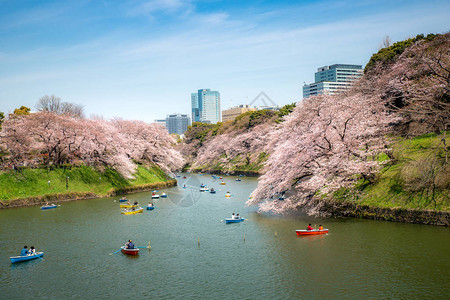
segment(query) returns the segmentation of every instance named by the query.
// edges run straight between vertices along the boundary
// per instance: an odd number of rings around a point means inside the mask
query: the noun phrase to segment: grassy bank
[[[352,191],[341,191],[335,194],[335,199],[341,201],[348,201],[372,207],[385,208],[395,208],[419,210],[450,211],[450,171],[449,164],[445,162],[445,149],[442,142],[443,135],[429,134],[411,139],[397,138],[393,145],[393,161],[383,169],[378,178],[372,184],[362,182]],[[448,132],[446,142],[449,146],[450,140]]]
[[[128,180],[123,177],[117,172],[111,169],[107,169],[102,172],[93,168],[84,166],[67,169],[58,168],[53,170],[41,169],[24,169],[20,171],[12,171],[0,173],[0,200],[4,205],[22,199],[33,199],[33,203],[40,202],[39,199],[63,200],[67,197],[77,199],[85,197],[90,198],[110,195],[116,193],[137,191],[160,186],[166,186],[173,183],[159,167],[148,167],[138,166],[137,172],[134,179]],[[25,206],[26,201],[22,201]]]

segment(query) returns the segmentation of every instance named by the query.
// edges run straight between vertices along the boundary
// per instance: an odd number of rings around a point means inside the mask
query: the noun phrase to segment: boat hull
[[[163,198],[167,198],[167,195],[162,195],[159,197]]]
[[[161,197],[158,195],[152,195],[152,199],[157,199]]]
[[[296,230],[296,234],[299,236],[314,235],[327,234],[329,230],[327,229],[319,230],[315,229],[313,230]]]
[[[57,205],[50,205],[48,206],[42,206],[40,207],[42,210],[51,209],[57,208]]]
[[[242,222],[246,219],[242,218],[236,219],[227,218],[226,220],[225,218],[226,224],[233,223],[237,223]]]
[[[154,206],[152,207],[147,206],[147,210],[154,210],[155,207]]]
[[[216,193],[215,189],[214,191],[210,191],[211,194],[215,194]]]
[[[36,252],[36,255],[24,256],[18,256],[10,257],[11,261],[11,263],[15,263],[27,261],[39,258],[39,257],[43,257],[43,252]]]
[[[125,199],[119,199],[119,202],[127,202],[129,200]]]
[[[122,211],[121,214],[129,215],[134,214],[141,213],[143,212],[143,208],[140,208],[140,209],[133,211]]]
[[[121,248],[121,252],[124,254],[128,255],[132,255],[134,256],[139,254],[139,248],[131,249],[126,249],[125,246],[122,246]]]
[[[120,204],[120,208],[127,208],[138,207],[139,205],[124,204]]]

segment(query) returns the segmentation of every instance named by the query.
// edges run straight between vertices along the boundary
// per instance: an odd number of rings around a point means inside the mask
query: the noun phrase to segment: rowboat
[[[126,199],[119,199],[119,202],[126,202],[129,200],[125,198]]]
[[[164,193],[159,197],[163,198],[167,198],[167,194]]]
[[[129,204],[120,204],[120,208],[128,208],[137,207],[140,205],[138,204],[134,205],[133,203],[133,205]]]
[[[225,197],[231,197],[231,194],[226,194]]]
[[[153,194],[152,197],[152,199],[158,199],[160,196],[156,194]]]
[[[235,219],[231,218],[227,218],[226,220],[225,218],[226,224],[231,223],[237,223],[242,222],[246,219],[242,218],[239,218]]]
[[[217,191],[212,189],[211,188],[210,193],[215,194],[216,192]]]
[[[30,260],[38,258],[43,256],[43,252],[36,252],[36,254],[34,255],[20,256],[16,256],[10,257],[11,261],[11,263],[16,263]]]
[[[208,191],[209,189],[206,187],[201,187],[200,190],[200,192]]]
[[[124,246],[121,247],[121,252],[128,255],[138,255],[139,253],[139,248],[130,249],[126,249],[126,247]]]
[[[43,210],[48,209],[52,209],[57,207],[57,205],[53,204],[51,205],[46,205],[39,207]]]
[[[321,230],[315,229],[311,230],[296,230],[296,232],[298,236],[307,235],[315,235],[324,234],[328,233],[328,231],[330,230],[326,229]]]
[[[125,210],[120,213],[122,214],[129,215],[138,213],[142,213],[143,212],[143,208],[141,206],[140,208],[133,210],[135,211],[131,210],[132,211]]]
[[[239,178],[236,178],[235,181],[243,181]]]
[[[147,206],[147,210],[152,210],[156,207],[153,206]]]
[[[220,185],[226,185],[226,183],[225,182],[221,182]]]

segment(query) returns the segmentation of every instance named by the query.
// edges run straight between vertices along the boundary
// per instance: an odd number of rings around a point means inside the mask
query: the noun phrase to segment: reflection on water
[[[289,298],[438,298],[449,294],[450,264],[450,233],[448,228],[352,219],[316,219],[305,216],[273,216],[256,213],[256,208],[246,206],[245,202],[256,185],[256,179],[243,177],[241,182],[235,182],[233,177],[222,177],[228,185],[220,186],[221,180],[206,176],[188,175],[186,179],[179,178],[179,186],[160,191],[168,194],[168,198],[151,199],[151,193],[128,194],[131,203],[136,200],[143,206],[153,201],[157,209],[134,215],[120,215],[118,197],[64,203],[56,209],[45,211],[32,207],[0,211],[0,295],[2,299],[27,297],[59,299],[72,298],[119,298],[123,297],[146,298],[222,298],[236,293],[241,297],[250,299]],[[12,265],[8,257],[16,255],[25,244],[34,246],[45,253],[44,259]],[[321,224],[330,229],[330,234],[314,236],[296,236],[295,229],[305,229],[308,223]],[[138,256],[128,256],[120,253],[109,255],[119,249],[130,238],[138,246],[144,247],[151,243],[151,251],[141,248]],[[225,225],[224,219],[235,212],[247,219],[241,223]],[[201,183],[218,190],[216,194],[198,191]],[[227,190],[233,195],[229,198],[225,197]],[[181,188],[187,183],[188,189]]]

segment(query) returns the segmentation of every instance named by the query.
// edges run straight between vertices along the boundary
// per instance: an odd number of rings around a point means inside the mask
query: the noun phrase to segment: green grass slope
[[[396,138],[393,147],[394,160],[384,168],[376,182],[369,184],[360,183],[356,188],[361,192],[353,199],[359,204],[385,208],[405,208],[419,210],[431,210],[450,211],[450,170],[449,163],[446,162],[446,154],[443,142],[443,135],[430,134],[410,139]],[[450,139],[447,132],[446,143],[449,146]],[[450,150],[447,145],[447,153]]]
[[[52,170],[42,169],[24,169],[20,171],[0,172],[0,201],[7,202],[16,199],[20,199],[50,195],[78,194],[89,193],[95,194],[99,196],[105,196],[115,192],[123,192],[130,191],[148,186],[152,184],[169,182],[170,180],[162,170],[155,166],[149,167],[138,166],[137,171],[133,180],[128,180],[112,169],[107,169],[102,172],[90,167],[83,166],[81,167],[73,167],[69,169],[63,169],[61,168]]]

